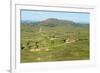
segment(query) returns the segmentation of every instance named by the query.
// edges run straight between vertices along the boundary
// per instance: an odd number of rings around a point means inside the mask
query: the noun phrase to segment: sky
[[[45,19],[51,18],[55,18],[63,20],[68,20],[80,23],[89,23],[90,19],[90,14],[88,13],[82,13],[76,12],[78,13],[74,12],[60,12],[46,11],[36,11],[32,10],[34,11],[30,10],[21,10],[21,21],[34,21],[32,22],[47,20]]]

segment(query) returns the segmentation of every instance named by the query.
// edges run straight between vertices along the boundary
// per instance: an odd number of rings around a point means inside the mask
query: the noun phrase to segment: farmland
[[[37,62],[41,62],[56,61],[65,61],[82,60],[88,60],[89,58],[89,24],[77,23],[76,23],[72,21],[62,20],[51,18],[50,18],[40,22],[34,22],[36,23],[31,22],[27,23],[28,22],[21,22],[21,49],[21,63]]]

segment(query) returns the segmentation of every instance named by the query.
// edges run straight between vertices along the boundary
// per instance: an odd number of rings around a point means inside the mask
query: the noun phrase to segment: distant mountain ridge
[[[90,25],[82,23],[78,23],[68,20],[63,20],[55,18],[48,18],[48,19],[41,21],[34,22],[30,21],[25,21],[21,23],[24,24],[28,24],[32,25],[45,26],[51,27],[60,26],[85,26],[86,27]]]

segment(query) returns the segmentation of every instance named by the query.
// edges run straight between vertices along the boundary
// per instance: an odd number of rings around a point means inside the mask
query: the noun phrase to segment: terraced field
[[[35,62],[39,62],[56,61],[60,61],[77,60],[88,60],[89,58],[89,24],[80,24],[70,21],[66,21],[55,19],[48,19],[46,20],[41,22],[33,23],[21,23],[21,63]]]

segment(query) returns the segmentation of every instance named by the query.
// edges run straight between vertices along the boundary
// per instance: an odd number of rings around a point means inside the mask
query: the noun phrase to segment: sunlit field
[[[55,18],[49,18],[39,22],[32,22],[24,21],[26,22],[21,22],[21,40],[21,58],[21,63],[37,62],[41,62],[56,61],[66,61],[83,60],[88,60],[89,58],[89,24],[81,23],[77,23],[73,21],[63,20]]]

